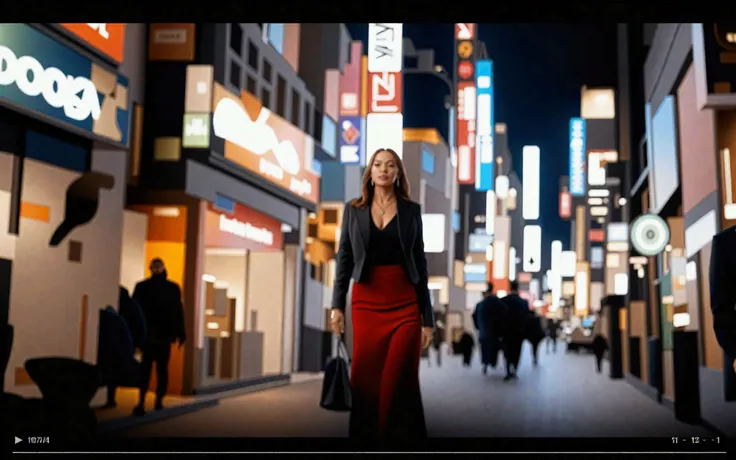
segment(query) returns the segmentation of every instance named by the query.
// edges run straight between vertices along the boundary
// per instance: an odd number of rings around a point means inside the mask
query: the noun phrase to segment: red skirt
[[[366,282],[354,283],[352,295],[353,353],[351,372],[351,382],[353,393],[353,406],[350,419],[350,437],[367,441],[382,440],[393,442],[402,442],[425,438],[426,430],[419,383],[419,369],[421,342],[421,321],[415,286],[408,278],[403,267],[399,265],[373,267]]]

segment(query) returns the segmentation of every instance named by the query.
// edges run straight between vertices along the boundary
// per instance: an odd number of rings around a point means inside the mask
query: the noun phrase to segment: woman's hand
[[[434,328],[432,327],[423,327],[422,330],[422,347],[423,349],[427,349],[432,343],[433,339],[433,334]]]
[[[331,311],[330,323],[330,327],[333,333],[337,335],[344,334],[345,330],[345,324],[344,315],[342,311],[338,309],[333,308]]]

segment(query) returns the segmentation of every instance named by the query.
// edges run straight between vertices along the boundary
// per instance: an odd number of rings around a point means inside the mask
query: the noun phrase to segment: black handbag
[[[320,406],[327,410],[343,412],[352,410],[352,392],[350,384],[349,366],[350,362],[346,345],[342,336],[341,336],[338,343],[337,350],[337,355],[329,360],[325,368],[324,375]],[[345,357],[344,358],[339,355],[342,348]]]

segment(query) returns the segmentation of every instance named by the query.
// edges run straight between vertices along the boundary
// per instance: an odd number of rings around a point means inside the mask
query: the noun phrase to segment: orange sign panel
[[[225,158],[246,168],[277,184],[295,194],[313,203],[318,203],[320,179],[318,175],[312,171],[313,149],[313,140],[299,129],[262,106],[259,100],[250,93],[242,91],[239,98],[216,82],[213,89],[213,134],[225,141],[224,154]]]
[[[72,33],[92,47],[113,59],[118,63],[122,63],[124,55],[125,27],[125,23],[60,23],[60,25]]]
[[[205,243],[206,247],[237,249],[245,249],[258,251],[269,250],[281,250],[283,243],[283,235],[281,229],[281,223],[275,219],[236,203],[234,213],[227,213],[215,207],[210,203],[207,210],[205,229]]]

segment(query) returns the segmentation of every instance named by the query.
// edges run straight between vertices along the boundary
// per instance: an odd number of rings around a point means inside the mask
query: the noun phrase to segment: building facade
[[[164,259],[170,278],[182,286],[188,340],[183,349],[172,351],[169,392],[190,394],[286,376],[299,367],[304,283],[307,270],[304,259],[308,214],[316,211],[320,192],[319,162],[314,162],[315,139],[309,133],[313,131],[314,98],[298,74],[299,50],[299,24],[269,28],[266,23],[198,24],[148,24],[146,93],[152,102],[141,108],[142,144],[139,157],[133,157],[134,186],[130,188],[123,252],[123,285],[145,276],[146,263],[155,256]]]
[[[1,24],[0,29],[0,50],[5,67],[0,73],[0,241],[0,323],[14,327],[14,341],[4,381],[4,391],[27,396],[38,396],[38,390],[24,369],[24,362],[29,358],[60,356],[97,363],[99,311],[108,306],[117,307],[128,151],[131,140],[130,126],[133,106],[143,101],[142,77],[138,63],[141,26],[134,24]],[[73,79],[78,86],[72,88],[64,83]]]
[[[724,356],[714,336],[710,309],[709,270],[711,239],[717,232],[734,225],[730,184],[731,157],[730,150],[735,117],[736,99],[732,91],[733,70],[718,60],[719,54],[732,52],[724,34],[731,32],[725,24],[650,24],[642,30],[632,26],[619,28],[619,60],[631,69],[643,60],[643,75],[635,75],[632,70],[623,73],[621,79],[627,92],[621,99],[630,115],[629,130],[622,130],[622,139],[630,153],[627,203],[629,220],[648,213],[659,216],[666,224],[669,240],[665,248],[654,255],[634,253],[630,265],[630,287],[626,344],[630,351],[624,369],[643,390],[660,396],[667,406],[681,404],[675,397],[675,388],[679,383],[675,376],[676,342],[673,337],[679,332],[691,331],[697,335],[697,353],[700,366],[700,405],[703,419],[728,432],[735,422],[729,411],[723,411],[725,387],[732,385],[733,371],[723,368]]]

